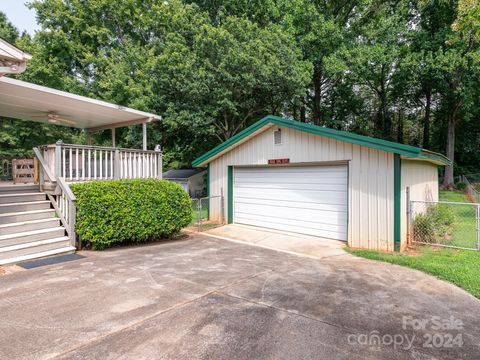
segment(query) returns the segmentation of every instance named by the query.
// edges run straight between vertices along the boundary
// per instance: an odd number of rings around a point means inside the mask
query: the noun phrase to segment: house
[[[208,191],[212,196],[225,194],[224,207],[228,223],[245,224],[317,236],[320,242],[330,239],[345,241],[350,247],[390,251],[403,249],[406,245],[407,229],[407,187],[412,200],[438,200],[438,167],[450,163],[445,156],[419,148],[273,116],[267,116],[193,161],[195,167],[208,167]],[[210,204],[210,221],[221,219],[221,206]]]
[[[0,76],[8,74],[18,74],[24,72],[26,68],[27,61],[31,59],[33,56],[25,52],[10,44],[4,40],[0,38]]]
[[[207,173],[207,169],[179,169],[177,170],[170,170],[164,173],[163,174],[163,179],[168,180],[174,182],[178,184],[193,198],[199,198],[204,195],[205,183],[205,178]]]
[[[24,68],[29,56],[4,41],[0,41],[0,117],[34,121],[82,129],[86,132],[87,144],[66,144],[59,140],[56,144],[39,144],[33,149],[34,155],[30,162],[19,162],[21,168],[2,175],[0,183],[0,264],[12,263],[35,258],[73,252],[77,246],[75,230],[76,210],[75,197],[70,188],[70,184],[74,182],[121,179],[144,178],[162,178],[162,154],[158,145],[153,149],[147,149],[147,124],[162,119],[157,115],[86,97],[2,76],[6,74],[17,73]],[[142,126],[143,140],[143,149],[126,149],[115,147],[115,128],[134,125]],[[111,131],[112,147],[91,145],[91,133],[105,130]],[[33,184],[13,184],[12,174],[16,171],[24,176],[38,180]],[[3,169],[12,169],[12,159],[0,159]]]

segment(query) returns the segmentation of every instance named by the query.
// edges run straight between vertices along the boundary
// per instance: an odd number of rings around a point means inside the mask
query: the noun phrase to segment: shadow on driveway
[[[216,358],[239,359],[265,358],[272,359],[431,359],[474,359],[479,355],[480,301],[454,286],[414,270],[353,257],[347,253],[318,260],[203,236],[195,235],[187,240],[96,252],[85,252],[83,259],[6,275],[0,278],[0,359],[42,359],[46,358],[107,359],[111,358],[138,359],[203,359]],[[442,336],[461,334],[463,346],[446,347],[445,339],[440,347],[425,347],[426,341],[435,334]],[[432,316],[442,319],[456,319],[462,322],[460,330],[447,329],[439,331],[432,328]],[[411,318],[427,321],[424,328],[412,329]],[[364,338],[375,339],[372,335],[380,335],[382,344],[364,344]],[[409,319],[404,329],[403,324],[406,315]],[[388,344],[389,335],[395,342]]]

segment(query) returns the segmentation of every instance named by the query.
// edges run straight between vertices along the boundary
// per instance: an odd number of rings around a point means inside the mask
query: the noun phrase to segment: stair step
[[[61,236],[63,237],[54,238],[33,242],[16,245],[0,248],[0,265],[9,263],[13,263],[52,255],[62,253],[70,253],[75,251],[75,247],[71,247],[69,238],[66,236]]]
[[[14,203],[29,202],[41,201],[46,200],[46,195],[42,193],[38,192],[33,192],[17,193],[11,192],[13,193],[4,194],[0,192],[0,204]]]
[[[0,225],[0,235],[4,235],[24,232],[37,230],[49,228],[60,227],[60,222],[59,218],[51,217],[50,218],[34,220],[23,221],[4,224]]]
[[[25,221],[52,218],[55,216],[55,209],[42,209],[40,210],[34,210],[30,211],[18,212],[6,213],[0,214],[0,224],[6,224]]]
[[[0,188],[0,194],[14,193],[29,192],[40,192],[39,187],[39,185],[35,185],[34,184],[30,185],[1,185]]]
[[[65,235],[65,228],[60,226],[56,227],[24,232],[4,235],[0,235],[0,252],[2,248],[35,242],[49,239],[53,238],[57,238],[61,237]]]
[[[44,201],[21,202],[16,203],[0,204],[0,214],[16,212],[21,212],[26,211],[46,209],[50,208],[50,201],[46,200],[42,200]]]

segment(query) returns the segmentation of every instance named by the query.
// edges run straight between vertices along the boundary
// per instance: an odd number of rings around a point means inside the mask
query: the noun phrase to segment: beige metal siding
[[[210,163],[210,192],[211,196],[220,195],[222,188],[225,198],[225,212],[228,208],[227,166],[237,166],[266,165],[269,159],[289,158],[291,165],[305,163],[316,163],[349,162],[349,209],[348,242],[351,247],[393,251],[393,154],[323,137],[317,136],[287,128],[282,128],[282,145],[273,145],[273,130],[279,127],[271,127]],[[211,214],[212,220],[221,220],[220,207],[212,203]]]
[[[401,187],[402,191],[401,198],[401,243],[403,248],[406,244],[407,236],[407,206],[406,187],[410,188],[410,200],[429,201],[438,201],[438,167],[437,165],[422,161],[408,160],[402,159],[401,168]]]

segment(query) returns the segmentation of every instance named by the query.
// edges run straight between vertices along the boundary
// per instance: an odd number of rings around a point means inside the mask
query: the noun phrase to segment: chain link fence
[[[471,182],[466,176],[462,175],[460,177],[460,181],[464,183],[466,188],[465,189],[470,198],[473,202],[480,203],[480,193],[477,189],[478,183]]]
[[[202,231],[206,230],[223,225],[224,221],[223,217],[219,220],[210,220],[210,209],[215,207],[219,208],[223,208],[223,196],[211,196],[207,197],[192,199],[192,203],[193,213],[192,221],[190,225],[196,227],[198,231]],[[223,214],[223,211],[220,212]]]
[[[480,204],[474,203],[468,203],[436,201],[410,201],[409,206],[409,229],[412,241],[416,243],[475,250],[480,250]]]

